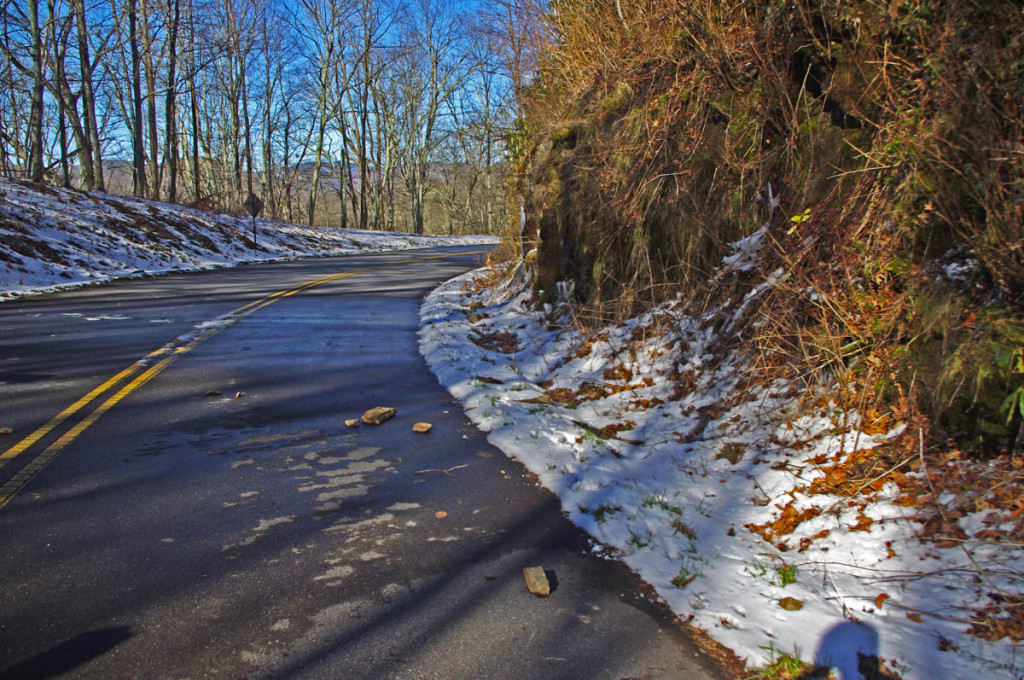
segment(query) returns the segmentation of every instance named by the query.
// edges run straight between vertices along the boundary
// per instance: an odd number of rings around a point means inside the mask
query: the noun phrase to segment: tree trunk
[[[41,184],[44,178],[43,149],[44,83],[43,62],[43,46],[42,33],[38,13],[38,0],[28,0],[29,28],[32,42],[31,46],[32,62],[32,84],[30,98],[31,103],[28,136],[29,157],[28,162],[28,176],[31,181]]]
[[[324,116],[321,115],[320,124],[317,131],[317,143],[315,148],[313,172],[311,182],[307,204],[308,213],[307,220],[309,226],[313,226],[317,195],[320,180],[325,134],[325,124],[323,120]]]
[[[284,183],[284,194],[285,218],[289,223],[294,223],[294,219],[292,193],[294,183],[291,165],[291,157],[290,152],[292,119],[289,99],[285,97],[284,104],[284,110],[285,120],[283,134],[283,150],[282,167],[285,174]]]
[[[148,189],[146,175],[146,163],[143,136],[144,132],[143,107],[141,84],[141,57],[139,49],[137,20],[138,0],[129,0],[129,37],[131,56],[132,77],[133,173],[133,192],[136,197],[145,198],[148,194]]]
[[[308,201],[308,226],[313,226],[317,195],[322,167],[325,138],[328,119],[327,111],[328,81],[328,72],[331,50],[328,50],[328,56],[325,62],[320,65],[320,88],[318,106],[318,124],[316,132],[317,138],[314,155],[314,163],[313,174]]]
[[[278,203],[275,184],[275,173],[272,144],[275,132],[274,118],[272,111],[276,88],[281,67],[277,63],[275,72],[270,47],[270,35],[266,10],[262,16],[262,30],[266,47],[264,63],[265,67],[265,74],[263,137],[263,187],[264,201],[268,209],[269,216],[273,219],[278,219]]]
[[[395,181],[394,173],[388,177],[387,184],[388,205],[387,208],[387,230],[392,232],[396,231],[396,206],[394,185]]]
[[[192,134],[192,159],[193,163],[192,176],[194,199],[196,203],[202,201],[201,184],[201,165],[199,148],[200,138],[200,130],[197,89],[197,69],[195,60],[196,42],[194,7],[192,0],[188,3],[190,44],[189,55],[189,82]]]
[[[15,117],[12,105],[10,112],[4,107],[0,107],[0,173],[8,176],[11,172],[11,161],[7,150],[9,138],[9,132],[15,128],[12,121]],[[8,13],[2,12],[0,16],[0,25],[2,25],[2,33],[3,41],[0,46],[5,55],[10,52],[8,22]],[[13,70],[9,57],[3,61],[3,69],[0,73],[0,78],[4,83],[13,82]],[[14,97],[13,90],[9,96]],[[9,115],[11,120],[7,119]],[[13,100],[9,103],[13,104]]]
[[[349,150],[348,125],[345,117],[341,115],[340,125],[340,129],[342,137],[342,154],[344,161],[342,170],[343,174],[340,180],[343,183],[347,181],[349,189],[348,195],[352,205],[353,215],[358,215],[358,195],[355,189],[354,176],[351,166],[351,159],[349,155]]]
[[[360,122],[359,189],[359,214],[358,223],[360,229],[369,229],[368,202],[368,189],[369,173],[368,164],[369,146],[368,133],[370,86],[370,58],[372,35],[368,25],[364,32],[363,71]]]
[[[148,137],[149,147],[149,159],[150,199],[159,200],[161,183],[159,159],[159,130],[157,121],[156,84],[156,68],[153,52],[153,41],[149,24],[150,16],[148,0],[141,0],[141,33],[144,74],[146,86],[146,106],[148,115],[149,133]]]
[[[251,141],[252,132],[251,127],[251,119],[249,111],[247,82],[246,75],[246,63],[245,54],[239,53],[239,78],[242,101],[242,105],[244,132],[245,136],[244,143],[244,152],[246,163],[247,185],[247,197],[253,194],[252,146]]]
[[[85,14],[85,0],[72,0],[72,6],[77,28],[81,81],[81,98],[83,137],[79,142],[79,155],[82,168],[82,179],[86,190],[105,191],[105,185],[102,167],[102,156],[96,112],[92,78],[93,69],[91,64],[87,21]]]
[[[425,223],[424,212],[425,195],[426,191],[425,183],[426,167],[421,167],[419,159],[413,162],[414,168],[412,173],[413,181],[410,187],[411,209],[411,213],[413,233],[419,235],[424,234]]]
[[[171,0],[171,13],[168,38],[169,44],[169,58],[167,78],[168,80],[165,104],[166,149],[165,158],[167,164],[168,182],[168,202],[177,203],[178,162],[179,148],[177,129],[176,75],[177,57],[177,47],[180,17],[180,0]]]
[[[68,188],[71,186],[70,175],[70,169],[68,159],[67,123],[66,119],[65,104],[63,99],[58,99],[58,124],[61,172],[61,183],[63,187]]]
[[[89,188],[92,184],[92,161],[91,154],[88,150],[89,140],[82,126],[82,120],[78,113],[77,106],[80,94],[72,92],[67,74],[66,65],[67,45],[73,19],[69,14],[58,27],[55,0],[48,0],[50,23],[53,31],[45,42],[53,45],[51,90],[58,107],[58,139],[60,151],[61,179],[62,186],[71,187],[68,140],[67,127],[71,126],[77,147],[75,153],[79,160],[81,182]]]

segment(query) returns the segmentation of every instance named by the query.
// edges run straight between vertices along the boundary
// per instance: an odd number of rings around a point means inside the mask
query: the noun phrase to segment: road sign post
[[[243,204],[243,208],[248,212],[252,218],[253,238],[253,243],[254,247],[258,246],[257,239],[256,218],[262,211],[264,207],[264,203],[258,195],[250,193]]]

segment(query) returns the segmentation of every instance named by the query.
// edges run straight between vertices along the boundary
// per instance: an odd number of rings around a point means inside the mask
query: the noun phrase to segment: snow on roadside
[[[496,239],[484,236],[440,237],[329,228],[311,228],[263,219],[256,219],[258,247],[252,244],[252,220],[137,199],[51,187],[39,188],[0,177],[0,301],[24,295],[77,287],[112,279],[295,258],[453,245],[494,244]]]
[[[859,678],[857,652],[876,657],[904,678],[1019,677],[1024,667],[1008,638],[993,644],[967,634],[972,613],[995,592],[1020,590],[1021,550],[943,548],[918,540],[912,508],[897,502],[900,489],[887,483],[865,503],[829,493],[802,493],[827,474],[827,463],[856,451],[867,451],[900,434],[902,427],[869,434],[856,413],[843,412],[822,392],[803,390],[783,381],[760,385],[745,358],[723,354],[710,317],[688,317],[681,305],[667,304],[645,316],[583,336],[558,310],[535,311],[526,292],[499,280],[493,270],[477,270],[442,285],[421,307],[420,348],[437,377],[494,444],[521,463],[561,499],[566,514],[648,582],[679,616],[700,628],[755,667],[769,662],[773,649],[840,669],[842,678]],[[770,280],[754,288],[737,310],[719,316],[733,319]],[[960,525],[981,523],[981,513],[963,518]],[[737,256],[725,266],[743,264]]]

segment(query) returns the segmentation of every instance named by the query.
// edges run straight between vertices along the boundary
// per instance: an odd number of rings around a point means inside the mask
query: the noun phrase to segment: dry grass
[[[527,115],[518,128],[517,164],[523,169],[529,235],[539,233],[535,289],[540,300],[553,300],[558,281],[572,280],[582,323],[598,323],[629,314],[681,291],[702,302],[740,298],[772,271],[784,274],[738,334],[767,372],[837,386],[852,407],[906,420],[921,412],[931,419],[924,427],[953,430],[977,454],[993,455],[1020,447],[1021,420],[1002,405],[1024,382],[1012,363],[992,361],[1022,349],[1016,333],[1024,306],[1024,76],[1024,14],[1015,2],[972,3],[958,0],[799,2],[790,5],[734,0],[644,0],[627,3],[563,0],[547,21],[556,39],[542,61],[541,74],[528,92]],[[767,224],[770,235],[757,272],[708,283],[728,245]],[[961,265],[966,275],[950,282],[942,271]]]

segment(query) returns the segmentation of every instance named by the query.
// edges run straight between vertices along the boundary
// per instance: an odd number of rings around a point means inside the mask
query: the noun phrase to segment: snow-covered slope
[[[681,304],[665,304],[647,316],[583,333],[573,324],[567,308],[534,310],[527,293],[488,269],[452,280],[430,296],[421,309],[421,350],[440,380],[494,444],[519,461],[560,497],[566,514],[603,544],[596,548],[622,560],[653,586],[672,610],[754,665],[763,666],[779,651],[838,670],[842,679],[860,678],[858,653],[874,658],[906,680],[969,677],[1020,678],[1024,668],[1012,630],[1024,592],[1024,552],[1020,543],[989,541],[999,527],[1011,529],[1016,517],[991,492],[962,512],[953,493],[938,496],[939,507],[957,526],[964,540],[939,540],[926,528],[924,508],[934,474],[917,455],[917,439],[900,422],[836,405],[833,391],[761,377],[750,359],[730,353],[722,319],[737,318],[772,281],[761,282],[733,306],[694,316]],[[908,447],[900,470],[880,466],[872,452],[881,447]],[[757,248],[750,240],[736,249]],[[972,479],[964,467],[961,483]]]
[[[190,270],[278,259],[463,244],[494,243],[496,238],[476,236],[440,237],[298,226],[264,219],[256,219],[257,244],[252,243],[252,220],[221,214],[214,214],[178,206],[98,193],[89,194],[55,187],[38,187],[0,178],[0,300],[27,294],[78,286],[122,277]]]

